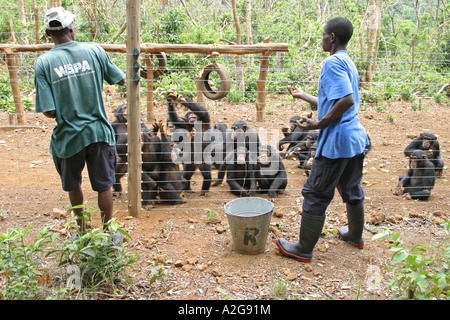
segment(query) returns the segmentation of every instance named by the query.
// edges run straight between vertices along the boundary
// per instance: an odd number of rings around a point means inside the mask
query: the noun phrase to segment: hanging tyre
[[[152,53],[152,57],[154,54],[158,60],[158,66],[153,72],[153,78],[155,79],[163,74],[166,69],[167,65],[167,58],[164,52],[155,52],[157,53]],[[143,67],[141,67],[140,76],[144,78],[147,78],[147,69]]]
[[[200,77],[199,89],[204,95],[206,97],[212,100],[217,100],[222,98],[226,96],[229,92],[231,88],[231,78],[228,71],[225,67],[217,63],[213,63],[208,65],[204,68]],[[220,78],[220,85],[218,89],[212,88],[210,82],[209,78],[212,72],[217,72]]]

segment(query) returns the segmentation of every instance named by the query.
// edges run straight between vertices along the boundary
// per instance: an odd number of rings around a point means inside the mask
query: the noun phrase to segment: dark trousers
[[[364,198],[364,192],[361,185],[364,157],[364,153],[351,158],[330,159],[322,156],[314,159],[309,177],[303,187],[302,194],[304,198],[303,207],[303,213],[311,215],[321,216],[325,216],[326,210],[333,198],[335,193],[335,189],[337,188],[342,198],[344,203],[355,204],[363,202]]]

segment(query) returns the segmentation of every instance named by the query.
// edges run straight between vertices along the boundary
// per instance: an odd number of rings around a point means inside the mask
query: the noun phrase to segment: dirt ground
[[[378,275],[387,275],[384,266],[389,266],[392,253],[388,244],[370,238],[383,227],[399,232],[406,248],[421,244],[433,244],[442,237],[440,223],[448,219],[450,187],[446,170],[443,177],[436,180],[436,186],[429,201],[419,202],[392,195],[392,191],[400,174],[405,173],[407,162],[402,152],[410,140],[423,131],[431,131],[439,136],[444,162],[449,163],[450,134],[449,130],[450,116],[448,105],[423,100],[421,106],[422,110],[414,111],[410,103],[393,103],[381,105],[385,110],[377,110],[376,106],[366,107],[360,112],[361,121],[369,133],[374,147],[366,159],[363,184],[366,195],[366,227],[364,233],[366,245],[362,251],[338,239],[336,235],[337,229],[346,223],[345,207],[337,193],[329,208],[323,234],[316,247],[311,263],[301,263],[281,255],[274,242],[280,236],[297,242],[302,202],[300,191],[307,177],[294,160],[284,160],[290,180],[285,193],[278,196],[264,253],[252,256],[235,252],[223,204],[236,198],[228,192],[227,185],[212,187],[206,198],[197,193],[188,194],[186,203],[172,206],[160,205],[143,209],[139,217],[133,218],[128,215],[126,196],[115,199],[115,216],[133,238],[127,239],[130,249],[140,254],[140,258],[130,274],[134,280],[133,288],[122,288],[116,299],[178,299],[201,300],[246,299],[353,300],[382,300],[394,298],[387,288],[388,278],[377,284]],[[0,183],[0,232],[12,227],[32,225],[38,230],[47,224],[56,232],[65,233],[64,226],[68,214],[60,214],[67,209],[68,197],[62,190],[48,151],[53,122],[41,115],[29,113],[25,115],[26,125],[21,127],[9,126],[7,114],[0,114],[0,158],[2,177]],[[239,119],[246,120],[253,128],[279,134],[292,115],[301,113],[307,106],[282,95],[268,98],[268,112],[263,123],[255,123],[255,104],[232,105],[225,102],[207,102],[213,121],[222,120],[229,123]],[[91,190],[86,173],[83,186],[89,206],[96,207],[96,195]],[[150,282],[151,270],[156,264],[165,270],[166,276],[153,283]],[[157,119],[165,119],[166,106],[162,104],[156,107]],[[109,112],[119,105],[115,97],[107,97]],[[201,184],[201,174],[194,174],[194,190],[198,190]],[[209,220],[206,209],[215,211],[220,215],[213,221]],[[99,218],[95,214],[91,224],[99,224]],[[159,265],[156,261],[163,261],[166,265]]]

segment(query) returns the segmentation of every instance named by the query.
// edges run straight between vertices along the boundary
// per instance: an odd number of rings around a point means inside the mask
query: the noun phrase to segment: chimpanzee
[[[220,120],[214,124],[212,130],[208,132],[205,136],[205,141],[208,145],[204,149],[204,156],[209,158],[211,162],[213,168],[218,169],[223,162],[226,156],[226,140],[227,136],[228,128],[227,124]]]
[[[287,185],[287,172],[279,154],[274,149],[271,145],[264,145],[259,148],[258,162],[256,166],[255,175],[259,191],[268,193],[269,200],[274,201],[276,197],[277,193],[284,191]]]
[[[303,140],[297,143],[286,151],[285,156],[288,159],[294,156],[298,159],[300,163],[299,162],[298,168],[302,168],[307,169],[307,164],[309,160],[315,156],[316,144],[317,144],[318,132],[316,131],[310,131]]]
[[[167,94],[168,109],[169,121],[174,125],[175,129],[172,135],[174,142],[179,142],[175,137],[176,134],[179,138],[180,130],[186,131],[185,139],[190,139],[190,150],[183,150],[184,154],[183,163],[183,176],[185,180],[185,185],[184,190],[188,192],[192,192],[190,184],[192,176],[198,167],[203,177],[203,183],[201,189],[201,194],[204,195],[209,191],[212,179],[211,174],[212,168],[211,163],[206,162],[203,156],[203,152],[208,143],[204,138],[204,133],[211,128],[211,123],[208,111],[201,105],[183,97],[181,94],[170,90]],[[177,102],[190,109],[186,114],[184,118],[179,116],[174,108]]]
[[[282,130],[284,136],[285,137],[278,142],[278,150],[283,150],[283,144],[289,144],[287,150],[291,149],[294,145],[301,141],[305,139],[305,138],[309,131],[304,130],[297,126],[297,121],[300,121],[303,117],[295,115],[297,116],[292,116],[289,122],[289,127],[283,127]],[[312,117],[312,113],[305,115],[310,118]],[[285,156],[285,153],[281,153],[280,156]]]
[[[426,151],[420,150],[415,150],[410,154],[409,169],[406,175],[399,176],[399,183],[394,191],[394,195],[410,194],[412,199],[427,200],[430,196],[435,183],[435,168],[428,158]]]
[[[431,161],[435,168],[436,176],[441,177],[443,172],[444,163],[441,157],[440,150],[440,146],[436,136],[431,133],[426,132],[422,133],[416,138],[405,148],[404,153],[406,157],[410,157],[410,156],[414,150],[423,150],[427,152],[428,158]]]
[[[235,159],[235,154],[238,147],[245,147],[249,155],[249,161],[252,165],[256,165],[259,148],[260,144],[260,140],[257,132],[252,128],[248,125],[248,123],[242,120],[238,120],[232,124],[231,129],[227,131],[226,135],[224,159],[222,163],[220,164],[218,172],[218,177],[214,180],[213,187],[221,184],[227,171],[227,163],[232,163],[233,159]]]
[[[141,176],[141,193],[142,201],[141,199],[142,206],[145,206],[157,202],[158,186],[157,178],[158,178],[157,174],[157,170],[151,173],[142,171]]]
[[[158,169],[158,191],[160,203],[177,204],[186,202],[186,200],[181,196],[183,188],[185,184],[182,174],[179,168],[179,165],[174,162],[176,157],[176,155],[162,123],[154,124],[154,128],[159,128],[161,135],[161,145],[158,160],[159,160]]]
[[[156,197],[158,193],[159,169],[161,161],[160,159],[161,149],[161,139],[157,135],[159,127],[154,124],[152,130],[145,131],[142,135],[142,148],[141,152],[142,156],[142,176],[141,180],[142,200],[142,205],[146,205],[151,203],[156,202]]]
[[[249,154],[249,160],[252,164],[256,164],[260,144],[260,140],[257,132],[252,128],[248,125],[248,123],[242,120],[239,120],[234,122],[227,136],[226,147],[227,148],[226,152],[228,153],[236,149],[241,146],[245,146]]]
[[[233,160],[225,162],[227,175],[227,182],[230,188],[230,192],[236,195],[241,197],[252,196],[256,196],[256,188],[255,169],[254,165],[250,163],[249,158],[249,151],[243,146],[239,146],[233,153]]]
[[[127,120],[126,113],[127,105],[123,104],[118,107],[114,113],[115,119],[111,124],[115,132],[116,143],[117,163],[115,171],[115,182],[113,188],[114,193],[122,193],[122,187],[120,181],[122,177],[127,171]]]
[[[127,166],[128,161],[127,152],[128,154],[127,145],[127,105],[123,104],[118,107],[114,113],[116,119],[111,124],[115,132],[116,142],[117,164],[115,174],[115,182],[113,186],[113,192],[117,194],[122,192],[122,187],[120,181],[127,171],[128,167]],[[142,141],[142,150],[143,154],[147,154],[150,156],[143,156],[146,162],[155,161],[152,148],[156,148],[157,146],[153,140],[148,139],[148,136],[151,136],[151,132],[142,121],[141,123]]]

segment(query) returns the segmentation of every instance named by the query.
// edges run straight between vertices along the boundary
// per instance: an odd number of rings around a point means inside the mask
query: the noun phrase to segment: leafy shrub
[[[410,249],[403,247],[399,233],[392,233],[389,229],[375,235],[372,239],[382,239],[382,241],[390,240],[392,243],[390,245],[393,252],[391,263],[394,267],[392,268],[387,267],[389,274],[392,278],[390,282],[390,289],[401,299],[450,299],[450,270],[449,259],[450,255],[449,232],[450,221],[443,224],[446,237],[434,247],[430,245],[417,245]]]
[[[40,277],[46,272],[43,268],[43,260],[49,253],[46,254],[44,249],[50,243],[55,241],[57,234],[50,233],[47,227],[39,232],[39,237],[27,245],[25,240],[32,226],[24,228],[12,228],[0,235],[0,299],[17,299],[21,300],[28,299],[38,299],[40,294],[41,285],[40,284]]]
[[[90,287],[105,284],[112,284],[126,277],[126,268],[132,266],[138,256],[126,250],[127,242],[123,242],[118,244],[113,243],[112,235],[118,232],[130,237],[126,231],[120,228],[114,217],[113,219],[101,227],[88,230],[83,233],[77,233],[78,237],[73,237],[64,241],[61,249],[57,250],[60,256],[59,266],[77,266],[81,273],[81,280],[85,285]],[[85,220],[90,218],[90,212],[84,209],[83,216]],[[75,208],[86,208],[83,206],[76,206]],[[92,207],[87,209],[95,210]]]

